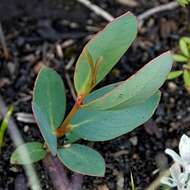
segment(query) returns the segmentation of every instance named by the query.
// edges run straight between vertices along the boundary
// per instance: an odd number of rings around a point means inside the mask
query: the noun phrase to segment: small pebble
[[[134,136],[129,139],[129,140],[133,146],[136,146],[138,144],[138,140],[137,136]]]
[[[104,185],[102,185],[98,186],[98,190],[109,190],[109,189],[105,183]]]
[[[11,171],[17,173],[19,171],[18,168],[13,166],[13,167],[10,168]]]
[[[26,134],[29,130],[29,127],[30,126],[26,125],[24,127],[24,131]]]
[[[175,92],[177,88],[177,85],[173,82],[168,82],[168,87],[171,92]]]

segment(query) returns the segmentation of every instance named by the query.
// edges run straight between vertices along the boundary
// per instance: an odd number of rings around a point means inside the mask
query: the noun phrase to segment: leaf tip
[[[13,154],[10,159],[10,163],[13,165],[18,163],[17,162],[15,158],[14,159]]]

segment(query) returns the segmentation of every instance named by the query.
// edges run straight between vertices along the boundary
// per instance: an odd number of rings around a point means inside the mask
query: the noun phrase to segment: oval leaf
[[[78,144],[72,144],[72,145],[66,148],[58,149],[58,156],[65,166],[69,168],[71,170],[78,173],[86,175],[95,176],[104,176],[105,170],[105,164],[104,160],[100,154],[96,151],[86,146]]]
[[[173,59],[177,62],[188,62],[188,58],[182,55],[178,54],[174,54],[173,57]]]
[[[113,109],[121,109],[122,106],[125,107],[128,105],[134,105],[144,101],[151,96],[156,93],[161,86],[164,82],[166,80],[167,76],[171,69],[173,60],[171,54],[167,52],[154,59],[149,63],[147,64],[135,74],[112,90],[99,98],[96,99],[84,105],[85,108],[96,109],[100,110]],[[96,93],[98,92],[93,92]]]
[[[11,163],[14,164],[20,164],[22,165],[31,164],[38,161],[42,160],[46,155],[47,152],[46,151],[41,143],[34,142],[30,142],[30,143],[23,144],[17,147],[17,148],[13,153],[11,156]]]
[[[186,42],[182,37],[179,42],[179,44],[181,51],[185,56],[189,57],[189,51],[188,46]]]
[[[86,49],[92,57],[87,56],[96,64],[98,59],[102,58],[102,59],[97,69],[96,84],[100,82],[110,71],[113,67],[119,60],[129,47],[135,38],[137,31],[137,24],[136,17],[130,13],[127,13],[119,17],[114,20],[109,24],[91,40],[87,44],[81,54],[77,62],[74,77],[74,81],[75,87],[78,93],[78,94],[83,93],[88,87],[89,81],[91,77],[91,68],[87,61],[88,61],[86,54]]]
[[[151,117],[155,110],[159,102],[160,98],[160,93],[158,92],[143,103],[134,106],[130,106],[124,109],[119,110],[103,111],[98,111],[87,109],[83,109],[77,112],[77,113],[74,117],[71,123],[73,127],[72,131],[78,136],[86,140],[95,141],[104,141],[112,139],[129,132],[145,122]]]
[[[45,140],[53,155],[56,155],[57,147],[57,139],[55,135],[54,134],[55,129],[59,127],[64,117],[65,112],[66,104],[65,90],[63,82],[60,76],[53,70],[49,68],[45,67],[41,69],[41,70],[37,77],[34,89],[34,92],[32,105],[33,111],[41,132]]]
[[[167,78],[169,80],[174,79],[182,75],[183,73],[183,71],[179,71],[181,70],[177,71],[174,71],[170,72]]]

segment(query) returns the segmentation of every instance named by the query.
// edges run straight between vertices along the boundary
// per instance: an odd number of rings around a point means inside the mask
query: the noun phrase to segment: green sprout
[[[190,93],[190,37],[182,37],[181,39],[180,37],[179,44],[180,52],[176,54],[173,55],[174,60],[179,63],[183,63],[182,68],[181,70],[172,71],[168,76],[168,80],[171,80],[177,78],[181,76],[183,76],[184,86],[186,90]]]
[[[185,6],[189,4],[190,2],[190,0],[177,0],[177,1],[181,6]]]
[[[77,99],[70,112],[65,117],[66,103],[66,95],[63,81],[59,74],[51,68],[43,67],[39,73],[35,83],[32,105],[33,112],[40,130],[45,142],[46,147],[37,142],[32,142],[19,146],[12,155],[11,159],[11,163],[16,164],[29,164],[43,159],[48,153],[58,157],[65,166],[72,171],[86,175],[97,176],[104,176],[105,172],[105,162],[101,155],[96,151],[86,145],[82,145],[80,139],[88,141],[107,141],[128,133],[144,123],[152,116],[160,100],[160,93],[159,89],[165,81],[171,69],[173,60],[170,51],[162,54],[148,63],[132,76],[126,80],[105,86],[99,89],[94,90],[98,83],[103,80],[130,46],[136,37],[137,31],[137,20],[135,16],[129,12],[115,19],[110,23],[92,39],[87,43],[77,61],[74,76],[74,84],[77,94]],[[21,159],[19,153],[23,149],[29,149],[31,159],[26,162]],[[58,141],[59,137],[63,141]]]
[[[8,124],[8,122],[13,111],[13,106],[10,106],[5,116],[5,117],[2,122],[0,128],[0,153],[1,151],[2,146],[3,148],[4,142],[4,138],[5,134]]]
[[[131,171],[130,175],[131,183],[131,190],[137,190],[136,186],[135,185],[133,175]]]

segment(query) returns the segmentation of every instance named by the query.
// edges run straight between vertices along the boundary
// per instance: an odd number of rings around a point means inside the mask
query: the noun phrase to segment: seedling
[[[13,106],[10,106],[5,116],[5,117],[2,122],[0,126],[0,153],[1,151],[2,146],[3,148],[4,143],[4,139],[7,127],[8,122],[13,111]]]
[[[183,37],[179,40],[179,44],[180,52],[178,54],[174,54],[173,57],[176,62],[184,64],[183,65],[181,70],[172,71],[168,76],[168,80],[171,80],[177,78],[181,76],[183,76],[184,86],[186,90],[190,93],[190,38],[188,37]]]
[[[132,13],[127,13],[117,18],[109,24],[91,40],[87,43],[77,61],[74,76],[74,84],[77,94],[77,100],[69,113],[65,118],[66,102],[66,98],[64,85],[60,76],[53,70],[47,67],[43,67],[39,73],[35,83],[32,105],[33,111],[41,132],[45,141],[45,146],[36,142],[29,143],[22,145],[16,149],[11,158],[12,163],[24,164],[18,153],[23,147],[29,149],[31,160],[27,164],[43,159],[48,152],[58,157],[66,167],[75,172],[87,175],[96,176],[104,176],[105,170],[105,165],[104,160],[100,154],[88,146],[77,143],[78,140],[83,139],[89,141],[105,141],[110,140],[127,133],[131,131],[145,122],[152,116],[160,100],[160,94],[159,89],[166,79],[172,67],[172,58],[171,53],[167,52],[154,59],[127,80],[106,86],[97,90],[93,90],[96,86],[111,70],[135,39],[137,31],[137,23],[136,18]],[[64,140],[63,144],[57,143],[58,137]]]

